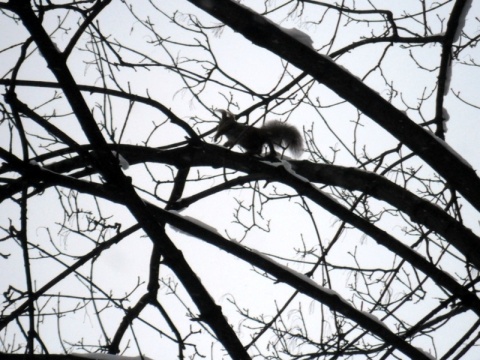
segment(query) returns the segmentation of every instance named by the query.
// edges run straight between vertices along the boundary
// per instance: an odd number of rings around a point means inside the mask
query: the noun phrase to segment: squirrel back
[[[224,110],[218,110],[222,115],[215,137],[216,141],[220,136],[225,135],[228,139],[224,146],[228,146],[238,145],[245,149],[248,154],[260,155],[265,144],[269,146],[271,156],[275,155],[274,145],[280,147],[289,149],[294,156],[298,157],[301,153],[303,149],[303,142],[302,137],[298,130],[293,126],[277,121],[271,121],[265,124],[263,127],[259,128],[237,123],[234,116],[231,112]]]

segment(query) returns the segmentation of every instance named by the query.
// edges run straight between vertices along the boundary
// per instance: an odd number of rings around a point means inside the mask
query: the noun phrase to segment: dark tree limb
[[[17,14],[26,28],[30,33],[63,91],[86,136],[95,149],[94,165],[107,182],[121,200],[116,202],[123,203],[137,220],[150,239],[159,246],[165,262],[175,273],[187,290],[200,311],[201,320],[206,322],[210,326],[221,343],[233,359],[251,359],[223,315],[220,308],[215,303],[181,253],[167,237],[161,224],[153,216],[133,188],[130,180],[123,174],[96,123],[67,65],[65,56],[58,51],[35,14],[29,0],[15,0],[8,3],[9,9]]]
[[[167,222],[171,225],[222,249],[275,276],[278,280],[287,284],[349,318],[382,339],[388,344],[395,347],[409,356],[419,359],[428,359],[423,353],[399,337],[377,321],[343,301],[337,294],[322,288],[306,277],[283,267],[256,252],[253,252],[234,242],[228,241],[221,236],[207,229],[180,216],[144,202],[148,210],[148,214],[152,214],[161,223]],[[444,287],[460,298],[468,306],[480,315],[480,301],[476,296],[460,285],[451,277],[443,272],[417,253],[374,225],[354,214],[329,197],[321,193],[314,187],[290,173],[288,170],[259,161],[254,163],[265,173],[270,172],[269,179],[279,178],[284,183],[292,187],[299,193],[308,197],[341,219],[348,222],[371,237],[380,244],[402,257],[435,281],[439,285]],[[201,311],[200,320],[204,321],[214,329],[220,328],[222,324],[217,324],[218,318],[207,310],[211,307],[211,300],[208,294],[203,294],[203,287],[192,276],[184,258],[178,250],[174,252],[170,249],[172,243],[166,236],[160,244],[163,254],[168,254],[164,262],[172,269],[182,282]],[[38,177],[47,182],[52,182],[75,189],[82,181],[47,172],[39,168]],[[100,196],[118,203],[131,202],[131,196],[119,195],[117,191],[113,192],[104,186],[99,191],[92,195]],[[151,218],[146,218],[147,222],[156,221]],[[218,339],[225,345],[225,339]],[[152,237],[155,241],[160,238]],[[244,358],[240,355],[235,358]],[[160,236],[164,235],[163,231]]]
[[[438,76],[438,80],[435,115],[435,120],[437,124],[435,133],[440,139],[445,139],[445,132],[443,114],[443,107],[445,94],[450,90],[446,88],[447,84],[448,73],[451,73],[453,49],[453,43],[455,35],[458,32],[459,20],[467,2],[466,0],[457,0],[452,8],[445,33],[442,43],[442,52],[441,56]]]
[[[280,56],[311,76],[320,83],[326,86],[374,121],[407,146],[441,175],[445,178],[450,185],[467,199],[476,209],[480,211],[480,180],[474,170],[449,149],[431,133],[423,129],[385,99],[350,73],[337,65],[327,57],[317,53],[314,49],[298,41],[280,29],[277,25],[246,7],[234,1],[228,0],[188,0],[193,4],[216,18],[254,43]]]

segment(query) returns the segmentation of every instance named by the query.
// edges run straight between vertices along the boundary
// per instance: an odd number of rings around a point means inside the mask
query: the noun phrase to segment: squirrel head
[[[214,111],[217,112],[219,112],[222,116],[220,123],[231,121],[235,121],[235,115],[229,111],[228,110],[218,109]]]
[[[229,111],[221,109],[218,109],[214,112],[219,112],[222,116],[219,123],[215,137],[215,141],[226,132],[233,122],[234,124],[235,122],[235,115]]]

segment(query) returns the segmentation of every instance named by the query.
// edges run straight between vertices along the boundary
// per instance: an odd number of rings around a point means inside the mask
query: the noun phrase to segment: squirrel
[[[303,149],[303,142],[302,137],[298,130],[293,126],[285,124],[279,121],[271,121],[266,123],[263,127],[259,128],[237,123],[234,115],[230,112],[226,110],[215,110],[221,113],[222,117],[219,124],[215,137],[215,141],[224,134],[227,138],[227,142],[223,145],[229,147],[234,145],[238,145],[245,149],[247,154],[256,155],[260,155],[265,144],[267,144],[270,150],[270,156],[275,156],[274,145],[289,149],[295,157],[299,157]]]

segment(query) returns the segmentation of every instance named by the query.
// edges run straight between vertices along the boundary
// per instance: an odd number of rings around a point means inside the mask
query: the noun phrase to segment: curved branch
[[[296,173],[312,182],[317,182],[333,186],[337,186],[354,191],[361,191],[375,198],[386,202],[408,215],[412,221],[425,226],[441,236],[458,250],[478,268],[480,268],[480,238],[467,228],[438,207],[415,195],[378,174],[357,169],[325,164],[314,164],[307,161],[291,161]],[[131,165],[148,162],[169,164],[181,168],[188,164],[192,166],[210,166],[214,168],[225,167],[250,174],[246,177],[233,180],[228,184],[222,184],[208,190],[204,193],[195,195],[178,203],[171,203],[172,209],[182,208],[208,195],[252,180],[271,179],[271,175],[264,169],[258,170],[259,162],[250,162],[250,157],[232,152],[217,146],[202,143],[202,150],[196,148],[192,150],[186,147],[169,150],[165,150],[129,145],[116,145],[116,150],[120,152]],[[59,173],[66,173],[87,166],[81,159],[75,157],[50,164],[44,168]],[[21,189],[21,181],[17,181],[0,188],[0,200],[10,197]],[[8,153],[1,152],[0,158],[3,154],[8,162],[15,161]],[[86,171],[83,175],[92,174],[95,170]],[[47,154],[41,156],[43,161]],[[277,177],[276,181],[283,181]]]
[[[200,225],[171,212],[159,208],[144,201],[145,208],[152,217],[145,220],[149,223],[142,226],[144,229],[153,226],[152,222],[168,223],[175,227],[222,249],[276,277],[280,281],[285,283],[336,311],[351,319],[389,344],[412,358],[429,360],[425,354],[388,329],[385,325],[364,312],[357,310],[332,290],[321,287],[308,277],[278,264],[253,250],[248,249],[239,244],[225,239],[218,234]],[[159,245],[162,250],[162,254],[168,254],[165,258],[165,264],[171,268],[182,282],[201,311],[201,320],[209,324],[214,330],[219,329],[218,318],[214,309],[221,310],[218,306],[211,308],[209,304],[212,300],[195,275],[190,275],[191,270],[184,258],[178,250],[173,251],[171,241],[166,237],[157,243],[158,234],[153,235],[149,235],[155,243]],[[35,173],[37,177],[48,183],[85,191],[83,181],[52,173],[37,166],[27,166]],[[315,201],[320,202],[325,208],[341,206],[327,196],[323,195],[316,189],[311,187],[311,191],[297,188],[303,186],[303,182],[294,176],[285,183],[296,188]],[[132,209],[130,203],[130,197],[121,196],[104,185],[93,194],[120,203],[124,202],[134,214],[136,209]],[[221,342],[228,348],[232,339],[227,334],[215,332]],[[242,352],[229,353],[235,359],[250,359],[242,346]],[[276,172],[277,168],[261,163],[265,170],[269,168],[278,175],[289,176],[282,171]],[[377,241],[379,229],[365,221],[371,227],[375,228],[377,233],[374,237]],[[446,282],[455,280],[445,276]],[[157,227],[164,235],[163,228]],[[403,251],[414,252],[407,248]],[[385,232],[383,237],[390,237]],[[399,250],[390,246],[393,251]],[[463,297],[464,302],[470,300]],[[205,311],[209,306],[211,311]],[[231,332],[233,330],[227,325]],[[353,224],[358,227],[358,223]]]
[[[320,83],[328,87],[382,127],[395,137],[406,145],[441,175],[478,210],[480,210],[480,180],[475,171],[461,160],[432,134],[423,129],[385,99],[346,70],[338,66],[326,56],[319,54],[312,48],[298,41],[280,29],[277,25],[248,8],[230,0],[211,0],[207,2],[200,0],[188,0],[193,4],[229,26],[257,45],[271,51],[309,74]]]
[[[230,152],[228,150],[209,145],[200,153],[205,154],[207,148],[211,150],[210,156],[212,161],[223,155],[223,162],[229,159],[229,165],[237,164],[237,167],[250,167],[250,170],[264,174],[267,179],[279,181],[294,188],[299,194],[306,196],[341,219],[351,224],[371,237],[377,242],[403,258],[423,272],[438,284],[460,298],[464,304],[480,316],[480,300],[472,293],[460,285],[450,276],[430,263],[420,255],[384,231],[355,214],[320,191],[307,181],[281,166],[273,166],[263,161],[252,161],[251,157]],[[161,223],[166,222],[177,228],[224,250],[275,276],[278,280],[286,283],[305,294],[327,305],[333,310],[341,313],[383,339],[389,344],[396,347],[403,352],[415,358],[426,358],[423,354],[382,325],[368,316],[345,302],[335,293],[320,287],[307,277],[285,268],[257,253],[249,250],[237,243],[226,240],[221,236],[209,230],[178,215],[144,202],[150,215],[154,215]],[[36,173],[36,178],[48,183],[85,191],[82,181],[56,174],[36,166],[27,166]],[[175,272],[183,282],[186,270],[185,260],[181,254],[171,255],[170,249],[167,263]],[[129,197],[121,196],[107,187],[99,185],[94,195],[102,197],[118,203],[128,202]],[[163,246],[171,247],[170,242],[164,239]],[[212,319],[201,317],[210,324]],[[190,289],[190,285],[187,280],[185,286]],[[162,152],[157,151],[157,156]],[[154,219],[146,219],[150,222]],[[201,299],[206,300],[202,295]]]
[[[386,202],[408,215],[412,221],[425,226],[443,237],[458,250],[478,268],[480,264],[480,238],[469,229],[457,221],[440,208],[419,197],[384,177],[375,173],[340,166],[321,164],[312,164],[304,161],[295,163],[295,170],[298,174],[307,178],[313,182],[320,182],[328,185],[337,186],[354,191],[361,191],[375,198]]]
[[[77,85],[78,89],[85,92],[96,93],[113,96],[148,105],[159,110],[169,118],[171,122],[182,128],[188,135],[192,139],[198,139],[199,137],[191,127],[184,121],[177,116],[169,109],[164,105],[157,101],[149,97],[145,97],[117,90],[110,89],[87,85]],[[60,83],[39,81],[23,80],[15,80],[13,83],[19,86],[27,86],[51,88],[61,88]],[[0,79],[0,84],[5,85],[11,85],[12,81],[7,79]]]
[[[181,252],[166,235],[164,227],[165,221],[152,211],[152,207],[138,196],[131,185],[125,186],[108,183],[104,185],[92,183],[75,179],[73,177],[60,175],[41,167],[35,165],[25,164],[10,154],[9,159],[9,170],[17,171],[33,182],[41,183],[41,186],[62,186],[107,199],[113,202],[125,205],[131,213],[137,220],[142,228],[156,246],[164,259],[164,263],[174,272],[185,288],[200,312],[200,321],[204,321],[212,330],[233,359],[243,360],[250,359],[248,354],[225,317],[224,317],[220,307],[216,305],[209,293],[183,256]],[[6,151],[0,148],[0,156]],[[166,210],[161,210],[168,214]]]
[[[480,238],[467,228],[438,207],[415,195],[384,177],[375,173],[335,165],[317,164],[306,161],[290,161],[296,173],[312,182],[318,182],[351,190],[361,191],[373,197],[386,202],[408,215],[414,222],[421,224],[434,231],[443,237],[457,249],[478,268],[480,268]],[[259,169],[261,162],[253,162],[250,157],[232,152],[216,146],[202,143],[202,151],[196,151],[191,160],[191,166],[198,166],[225,167],[244,172],[258,180],[262,175],[266,179],[271,179],[271,171],[267,171],[265,168]],[[162,162],[177,166],[179,159],[184,159],[186,149],[182,148],[164,151],[126,145],[122,145],[118,148],[131,164],[146,162]],[[275,181],[283,182],[281,178],[276,177]],[[223,185],[219,185],[217,190],[221,190]],[[245,181],[250,180],[246,176]],[[221,156],[218,151],[222,151]]]

